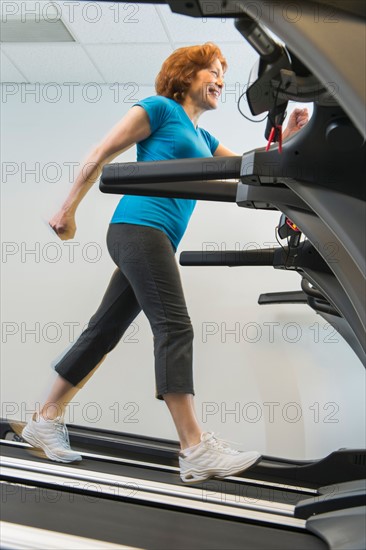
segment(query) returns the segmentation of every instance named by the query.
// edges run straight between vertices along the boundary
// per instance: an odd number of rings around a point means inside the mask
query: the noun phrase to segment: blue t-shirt
[[[194,125],[181,105],[172,99],[161,96],[151,96],[136,104],[146,110],[150,121],[151,135],[146,139],[137,144],[137,161],[156,161],[191,158],[212,157],[219,144],[218,140],[205,130]],[[196,204],[196,200],[125,195],[120,201],[110,223],[127,223],[154,227],[165,232],[176,250],[185,231]]]

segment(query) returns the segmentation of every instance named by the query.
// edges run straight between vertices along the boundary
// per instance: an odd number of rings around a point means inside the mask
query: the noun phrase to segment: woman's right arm
[[[138,106],[133,106],[123,118],[88,156],[84,162],[66,199],[58,213],[48,222],[52,228],[63,241],[74,237],[76,231],[75,214],[77,208],[83,198],[95,182],[100,176],[103,166],[128,149],[135,144],[147,138],[151,133],[150,125],[148,116],[145,110]]]

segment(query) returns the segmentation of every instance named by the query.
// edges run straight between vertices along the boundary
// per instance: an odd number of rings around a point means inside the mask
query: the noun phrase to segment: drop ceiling
[[[226,76],[227,90],[247,82],[249,72],[257,57],[235,28],[232,19],[196,19],[172,13],[169,6],[148,4],[70,1],[54,1],[40,0],[36,2],[2,0],[1,5],[1,65],[0,76],[1,82],[24,83],[96,83],[100,84],[135,83],[140,86],[152,86],[163,61],[175,49],[182,46],[212,41],[220,46],[229,64],[229,70]]]

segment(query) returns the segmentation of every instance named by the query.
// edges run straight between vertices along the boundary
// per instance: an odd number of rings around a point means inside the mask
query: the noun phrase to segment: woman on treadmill
[[[209,432],[203,432],[196,417],[193,398],[192,353],[193,331],[182,288],[175,253],[195,206],[195,200],[130,196],[123,196],[116,208],[107,232],[107,246],[116,268],[99,307],[81,336],[56,365],[58,376],[45,403],[24,428],[22,435],[27,442],[42,449],[49,459],[61,462],[81,461],[81,456],[70,448],[67,430],[63,418],[66,406],[119,341],[128,327],[142,310],[149,320],[154,337],[156,397],[166,403],[174,421],[181,445],[179,459],[181,480],[185,482],[202,481],[216,475],[222,477],[239,473],[256,463],[261,456],[256,451],[238,452]],[[104,165],[137,143],[137,161],[159,161],[171,159],[237,155],[225,147],[210,133],[198,126],[198,120],[203,113],[217,108],[224,81],[227,64],[219,48],[210,42],[203,45],[180,48],[172,53],[163,64],[155,83],[156,95],[138,102],[88,156],[59,212],[48,223],[62,240],[72,239],[76,233],[75,213],[80,202],[98,178]],[[284,133],[285,138],[300,129],[307,121],[307,111],[295,110]]]

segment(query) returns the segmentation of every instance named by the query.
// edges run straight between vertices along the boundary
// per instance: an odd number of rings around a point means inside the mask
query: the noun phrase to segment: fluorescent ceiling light
[[[75,42],[73,37],[64,24],[61,18],[61,13],[58,7],[49,3],[45,4],[41,2],[10,2],[4,1],[1,6],[0,39],[1,42],[16,42],[20,43],[29,42]]]

